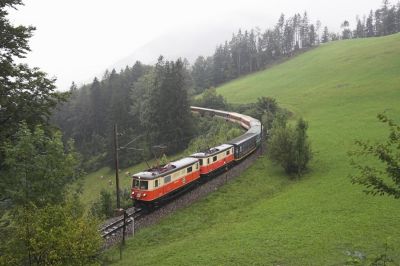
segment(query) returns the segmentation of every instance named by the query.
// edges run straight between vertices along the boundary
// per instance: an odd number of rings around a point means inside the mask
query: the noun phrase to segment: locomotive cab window
[[[138,188],[139,188],[140,184],[140,181],[136,179],[133,180],[133,185],[132,183],[133,187]]]
[[[230,154],[230,150],[227,150],[226,153],[226,155],[229,155]]]
[[[207,164],[211,163],[210,162],[210,158],[207,158]]]
[[[140,181],[140,187],[139,188],[143,190],[147,190],[148,188],[148,181]]]
[[[217,156],[214,156],[213,158],[213,162],[217,161]]]
[[[154,187],[157,188],[159,184],[158,178],[157,180],[154,180]]]
[[[187,173],[193,172],[192,171],[192,166],[187,168]]]
[[[201,167],[203,164],[203,159],[201,159],[199,161]]]

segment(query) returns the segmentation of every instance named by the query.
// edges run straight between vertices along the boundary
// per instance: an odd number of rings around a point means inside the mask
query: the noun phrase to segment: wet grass
[[[348,175],[352,172],[346,152],[353,147],[354,138],[379,140],[386,137],[386,130],[377,122],[376,114],[385,111],[399,122],[400,102],[400,33],[388,37],[345,41],[330,43],[308,52],[282,64],[231,82],[217,89],[232,103],[254,102],[259,96],[272,96],[297,116],[303,116],[309,123],[309,133],[315,155],[310,172],[299,180],[288,178],[279,167],[271,164],[267,158],[261,158],[247,171],[235,180],[201,201],[163,220],[160,224],[144,229],[128,241],[123,260],[119,262],[117,250],[111,250],[108,254],[117,265],[248,265],[343,265],[348,258],[345,252],[358,251],[371,258],[384,252],[384,244],[388,243],[394,250],[389,251],[400,263],[400,201],[385,197],[374,197],[363,194],[362,187],[351,184]]]

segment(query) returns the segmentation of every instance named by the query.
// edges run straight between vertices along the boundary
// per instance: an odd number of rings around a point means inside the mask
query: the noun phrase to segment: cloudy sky
[[[106,69],[131,56],[141,60],[140,53],[146,45],[157,40],[163,44],[160,37],[178,33],[191,39],[198,32],[202,42],[196,40],[196,44],[184,49],[177,44],[169,43],[164,45],[169,49],[185,50],[204,52],[200,47],[214,47],[217,43],[226,39],[238,27],[247,28],[258,26],[263,30],[275,23],[281,13],[291,15],[296,12],[303,13],[306,9],[312,22],[319,20],[331,30],[339,30],[340,23],[347,19],[354,24],[356,15],[368,14],[369,10],[378,8],[381,4],[382,0],[323,0],[317,1],[313,0],[204,0],[200,1],[180,0],[113,0],[25,0],[25,6],[21,6],[17,11],[10,12],[10,18],[15,24],[32,25],[38,28],[30,42],[32,51],[26,60],[29,65],[39,67],[50,75],[57,77],[59,89],[66,90],[73,80],[79,84],[92,80],[94,76],[99,75]],[[160,48],[160,43],[152,46]],[[156,57],[160,52],[154,51]],[[226,33],[220,34],[223,29]]]

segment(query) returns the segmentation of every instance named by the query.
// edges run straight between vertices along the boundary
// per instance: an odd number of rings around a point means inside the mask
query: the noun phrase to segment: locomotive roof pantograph
[[[211,156],[227,150],[233,147],[231,146],[233,145],[226,144],[222,144],[222,145],[211,148],[207,150],[196,153],[191,155],[191,157],[198,158],[202,158]]]
[[[131,177],[145,180],[151,180],[157,178],[161,176],[167,175],[174,172],[191,165],[198,162],[198,159],[189,157],[187,157],[167,164],[163,166],[157,167],[152,168],[142,172],[135,174]]]

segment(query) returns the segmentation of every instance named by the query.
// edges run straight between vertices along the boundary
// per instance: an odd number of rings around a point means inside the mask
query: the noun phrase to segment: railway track
[[[140,218],[143,214],[142,210],[133,207],[126,210],[126,217],[122,216],[118,217],[118,219],[106,225],[99,229],[99,233],[100,232],[102,237],[106,239],[111,236],[116,234],[119,230],[123,229],[124,225],[124,218],[125,220],[125,226],[127,226],[134,222],[136,220]]]
[[[214,179],[217,183],[217,179],[221,179],[218,186],[220,186],[226,183],[226,177],[232,178],[238,175],[249,166],[253,163],[254,159],[260,155],[262,150],[258,149],[257,151],[245,159],[240,163],[230,168],[226,171],[221,172],[206,182],[201,183],[194,188],[194,190],[198,189],[201,190],[205,186],[209,185],[213,187],[210,188],[208,193],[202,193],[205,195],[215,190],[215,184],[212,184]],[[118,237],[124,226],[124,218],[122,214],[115,220],[105,225],[99,229],[100,234],[106,241],[114,237]],[[148,214],[144,213],[141,209],[135,208],[133,207],[126,210],[127,213],[125,223],[126,227],[132,226],[133,221],[135,224],[135,229],[137,224],[136,223],[144,218],[153,214],[168,206],[164,206],[154,210],[154,213],[152,212]],[[191,193],[192,191],[186,193],[169,201],[166,205],[171,205],[178,201],[186,195]],[[179,206],[179,203],[175,204]],[[154,222],[150,222],[151,225]],[[198,200],[199,198],[194,199]],[[174,207],[171,209],[175,209]]]

